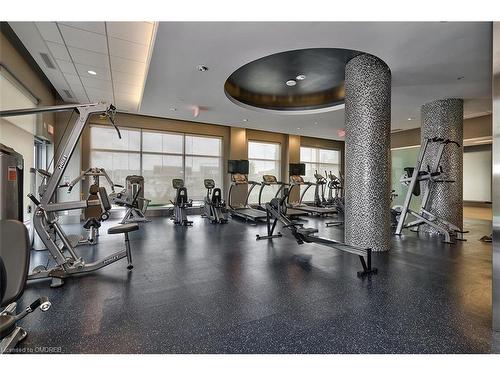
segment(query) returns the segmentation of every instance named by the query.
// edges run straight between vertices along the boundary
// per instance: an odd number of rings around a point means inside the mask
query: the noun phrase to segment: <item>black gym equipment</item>
[[[174,201],[170,200],[170,201],[174,206],[173,214],[171,219],[174,221],[174,224],[182,226],[191,226],[194,222],[187,220],[187,208],[192,206],[192,200],[189,200],[188,196],[187,189],[184,185],[184,179],[173,179],[172,182],[173,187],[176,191],[176,196]]]
[[[21,221],[13,220],[1,220],[0,223],[0,354],[12,352],[16,345],[27,336],[27,332],[22,328],[17,326],[17,322],[21,320],[34,311],[39,308],[43,312],[47,311],[52,306],[47,297],[40,297],[21,312],[16,314],[17,305],[16,301],[20,298],[24,291],[27,279],[30,257],[30,243],[27,229]]]
[[[372,268],[371,249],[367,248],[362,248],[346,244],[330,239],[315,235],[319,230],[315,228],[305,228],[303,224],[291,221],[282,211],[282,208],[289,195],[289,189],[284,189],[284,194],[282,198],[273,198],[270,202],[266,204],[266,212],[267,236],[256,235],[256,240],[271,239],[283,236],[280,232],[274,233],[278,221],[282,223],[283,227],[291,232],[298,244],[309,243],[315,243],[359,256],[363,270],[357,272],[358,277],[363,277],[368,275],[378,273],[377,268]]]
[[[222,224],[228,222],[228,217],[227,213],[226,204],[222,197],[222,192],[220,188],[215,187],[215,181],[212,179],[204,179],[204,185],[207,190],[207,194],[204,200],[204,216],[209,219],[213,223],[218,223]]]

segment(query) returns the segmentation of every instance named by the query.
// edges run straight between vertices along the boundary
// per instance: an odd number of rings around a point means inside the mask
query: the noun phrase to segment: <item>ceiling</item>
[[[114,102],[121,109],[129,111],[138,111],[141,100],[154,37],[155,24],[150,22],[13,22],[9,24],[65,101],[85,103],[100,101]]]
[[[221,22],[187,22],[131,23],[114,22],[98,23],[21,23],[11,22],[11,26],[60,93],[69,88],[79,101],[114,100],[120,110],[135,112],[139,102],[139,112],[148,115],[327,138],[342,139],[336,134],[344,125],[344,109],[312,114],[287,114],[265,113],[239,106],[227,98],[224,92],[224,84],[230,75],[245,64],[269,55],[290,50],[310,48],[346,48],[370,53],[384,60],[392,70],[392,130],[420,127],[420,105],[433,100],[448,97],[460,97],[465,99],[464,117],[475,117],[491,112],[491,23],[455,22],[422,23],[418,22],[260,22],[225,23]],[[48,51],[57,63],[59,74],[48,70],[38,54],[43,50]],[[99,74],[95,77],[88,77],[89,66]],[[143,93],[137,90],[146,76]],[[209,68],[205,71],[199,71],[199,64]]]

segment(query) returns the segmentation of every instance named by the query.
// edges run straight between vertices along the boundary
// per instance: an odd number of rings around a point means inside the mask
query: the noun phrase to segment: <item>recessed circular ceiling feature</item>
[[[335,108],[344,102],[344,94],[345,64],[353,57],[362,52],[353,50],[334,48],[310,48],[283,52],[270,55],[251,62],[241,67],[231,74],[224,84],[226,96],[234,102],[245,107],[291,113],[296,112],[302,114],[306,111],[314,112],[321,109]]]

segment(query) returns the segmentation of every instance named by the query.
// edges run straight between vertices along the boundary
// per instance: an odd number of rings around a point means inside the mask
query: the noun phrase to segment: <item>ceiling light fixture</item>
[[[410,116],[408,119],[408,121],[412,121],[413,120]]]
[[[286,85],[290,87],[292,87],[296,85],[298,83],[294,80],[293,79],[286,81]]]
[[[296,80],[301,81],[306,79],[306,75],[302,74],[296,76]]]
[[[244,118],[246,119],[243,119],[244,122],[248,122],[248,119]]]
[[[314,125],[318,125],[318,121],[314,121]]]
[[[177,108],[172,107],[171,109],[170,107],[170,111],[177,111]]]
[[[93,75],[97,75],[97,73],[96,72],[92,70],[88,70],[88,74]]]
[[[208,71],[208,67],[203,65],[198,65],[197,67],[198,71],[203,72],[204,72]]]
[[[301,127],[297,127],[297,130],[301,130],[302,128]]]

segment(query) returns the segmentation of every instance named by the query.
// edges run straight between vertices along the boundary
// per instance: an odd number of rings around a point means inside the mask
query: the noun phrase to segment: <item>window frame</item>
[[[253,139],[247,139],[247,160],[249,161],[249,165],[254,159],[256,161],[273,162],[278,165],[278,171],[276,175],[277,180],[281,182],[282,176],[282,143],[273,141],[265,141]],[[249,151],[250,147],[250,143],[257,143],[278,146],[277,155],[279,159],[270,159],[258,158],[250,157]],[[258,202],[249,202],[250,205],[254,205],[258,204]],[[258,191],[258,186],[254,190]],[[256,182],[261,182],[260,180]],[[250,184],[249,187],[250,189]]]
[[[333,148],[335,147],[330,148],[314,146],[300,145],[300,154],[302,154],[302,148],[306,148],[315,150],[317,157],[317,161],[303,161],[301,156],[300,163],[305,164],[307,169],[307,165],[313,166],[312,170],[317,170],[322,175],[322,171],[318,169],[320,165],[338,166],[338,170],[343,173],[342,152],[342,148]],[[334,151],[338,153],[339,163],[322,163],[320,160],[320,151]],[[309,193],[315,189],[311,188],[308,192]],[[309,202],[311,201],[306,201]]]
[[[108,152],[131,153],[139,155],[139,166],[140,174],[143,175],[143,156],[146,155],[171,156],[180,157],[182,158],[182,173],[181,177],[186,181],[186,157],[199,157],[210,158],[219,160],[220,170],[220,182],[221,186],[224,182],[223,166],[224,158],[224,140],[222,136],[201,134],[186,132],[165,131],[156,129],[128,127],[120,127],[121,130],[127,130],[139,132],[140,136],[139,150],[119,150],[103,148],[92,148],[92,138],[90,134],[89,161],[91,165],[92,153],[93,151],[102,152]],[[153,133],[179,135],[182,137],[182,153],[157,151],[145,151],[143,148],[143,136],[145,132],[149,133]],[[219,156],[193,153],[186,153],[186,137],[191,137],[215,139],[219,140],[219,147],[218,152]],[[152,207],[171,206],[171,202],[161,202],[163,203],[151,204]],[[90,126],[92,133],[92,128],[107,128],[106,125],[91,123]],[[194,197],[193,201],[198,202],[203,202],[204,196],[199,197]]]

